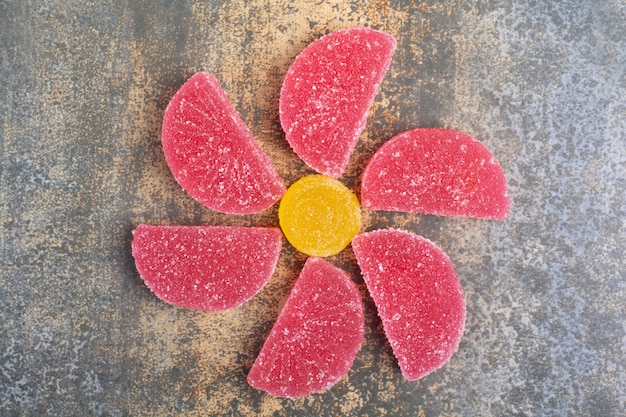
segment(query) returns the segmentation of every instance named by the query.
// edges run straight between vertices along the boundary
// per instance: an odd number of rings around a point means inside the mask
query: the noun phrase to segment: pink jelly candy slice
[[[382,321],[385,332],[405,378],[409,380],[416,380],[441,367],[456,351],[463,332],[465,320],[465,303],[462,288],[451,262],[444,252],[427,239],[405,231],[389,229],[370,232],[355,237],[351,243],[365,281]]]
[[[280,118],[287,140],[295,152],[312,168],[318,172],[337,179],[344,171],[360,135],[365,128],[367,113],[374,100],[381,82],[390,64],[396,45],[394,37],[388,34],[367,28],[354,28],[331,33],[313,42],[297,57],[286,74],[280,97]]]
[[[444,216],[463,216],[499,220],[504,220],[509,214],[509,201],[506,181],[502,168],[489,150],[477,140],[462,132],[451,130],[431,128],[409,130],[392,138],[379,149],[368,164],[363,174],[361,195],[364,208],[375,210],[386,210],[432,214]]]
[[[235,214],[247,214],[259,212],[272,206],[285,192],[284,184],[269,159],[263,152],[230,102],[213,75],[200,71],[190,78],[173,97],[165,111],[162,132],[162,143],[167,163],[175,178],[184,189],[199,202],[217,211]]]
[[[359,291],[347,273],[319,258],[309,258],[306,263],[287,300],[285,305],[252,368],[247,378],[249,385],[276,396],[294,398],[329,389],[346,375],[352,364],[363,340],[364,328],[363,307]]]
[[[269,279],[275,270],[281,249],[281,232],[278,228],[203,226],[162,226],[140,225],[133,231],[132,252],[140,275],[148,287],[163,301],[181,307],[217,312],[226,310],[239,306],[257,294]]]

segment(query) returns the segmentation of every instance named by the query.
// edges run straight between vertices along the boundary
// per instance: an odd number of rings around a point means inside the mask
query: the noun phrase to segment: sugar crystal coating
[[[180,307],[217,312],[227,310],[241,305],[259,292],[272,275],[276,267],[281,249],[282,235],[278,228],[210,226],[154,226],[141,224],[133,231],[132,252],[141,277],[149,288],[163,301]]]
[[[321,173],[337,179],[343,173],[360,135],[365,128],[368,110],[373,102],[383,78],[389,66],[396,47],[395,39],[391,35],[368,28],[360,27],[333,32],[311,43],[295,60],[286,74],[280,96],[280,119],[288,141],[295,152],[312,168]]]
[[[200,71],[190,78],[172,98],[164,114],[162,133],[162,143],[167,163],[176,180],[195,199],[208,207],[221,212],[235,214],[247,214],[259,212],[272,206],[285,192],[284,184],[269,159],[263,152],[230,102],[213,75]]]
[[[351,367],[362,342],[364,333],[364,322],[363,307],[360,294],[355,284],[344,271],[319,258],[310,257],[307,261],[262,349],[249,372],[247,379],[251,386],[279,397],[300,397],[329,389],[345,376]]]
[[[344,185],[337,180],[321,175],[312,175],[301,178],[291,185],[281,200],[278,213],[281,227],[288,241],[298,250],[312,256],[324,257],[335,255],[345,248],[360,230],[361,224],[361,211],[357,197]]]
[[[363,207],[369,209],[424,213],[445,216],[463,216],[499,220],[503,220],[509,215],[509,198],[504,172],[491,152],[481,143],[467,134],[452,130],[429,128],[406,131],[392,138],[379,148],[366,167],[362,179],[361,195]]]
[[[461,284],[447,255],[430,241],[410,232],[392,229],[383,229],[359,235],[353,239],[352,246],[368,289],[374,301],[383,324],[384,330],[404,376],[409,380],[416,380],[441,367],[455,352],[462,336],[465,322],[465,302]]]

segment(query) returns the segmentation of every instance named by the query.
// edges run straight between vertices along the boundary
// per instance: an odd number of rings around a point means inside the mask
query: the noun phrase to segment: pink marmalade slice
[[[404,376],[407,380],[417,380],[442,366],[455,352],[462,336],[465,322],[465,302],[462,288],[451,262],[444,252],[428,240],[406,231],[390,229],[370,232],[355,237],[351,243],[368,289],[375,303],[386,334]]]
[[[278,228],[203,226],[152,226],[141,224],[133,231],[132,252],[140,275],[148,287],[163,301],[181,307],[215,312],[227,310],[241,305],[259,292],[274,272],[280,254],[282,237]]]
[[[347,273],[319,258],[309,258],[306,263],[287,300],[285,305],[252,368],[247,378],[249,385],[279,397],[300,397],[329,389],[344,377],[352,365],[363,339],[364,331],[363,307],[359,291]]]
[[[396,45],[394,37],[388,34],[362,27],[343,30],[326,35],[310,44],[295,60],[286,74],[280,97],[280,118],[287,140],[293,149],[310,167],[318,172],[334,178],[342,176],[361,133],[365,128],[368,110],[373,102],[383,78],[390,64]]]
[[[379,149],[368,164],[363,174],[361,195],[363,207],[367,209],[424,213],[445,216],[463,216],[499,220],[503,220],[509,215],[509,200],[505,176],[501,167],[490,151],[477,140],[462,132],[451,130],[430,128],[409,130],[392,138]]]
[[[184,189],[199,202],[214,210],[234,214],[247,214],[259,212],[272,206],[285,193],[285,186],[269,159],[263,152],[230,102],[213,75],[200,71],[190,78],[173,97],[165,111],[162,132],[162,143],[167,163],[175,178]]]

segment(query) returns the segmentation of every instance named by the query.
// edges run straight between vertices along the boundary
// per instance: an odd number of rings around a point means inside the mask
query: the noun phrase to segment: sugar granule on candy
[[[297,250],[312,256],[323,257],[335,255],[345,248],[360,230],[361,224],[361,211],[357,197],[344,185],[337,180],[323,175],[316,174],[303,177],[291,185],[281,200],[278,213],[281,228],[287,239]]]
[[[248,214],[260,212],[272,206],[285,193],[285,186],[271,162],[255,140],[213,75],[206,72],[199,72],[192,76],[176,93],[165,110],[162,132],[162,144],[167,164],[178,183],[194,198],[211,209],[230,214]]]
[[[280,254],[282,239],[280,230],[276,228],[212,226],[154,226],[142,224],[133,231],[132,252],[140,275],[148,287],[163,301],[181,307],[215,312],[228,310],[241,305],[258,293],[273,274]]]
[[[462,336],[465,322],[465,302],[462,287],[450,260],[445,253],[430,241],[410,232],[392,229],[382,229],[359,235],[353,239],[352,246],[367,287],[373,299],[382,322],[384,330],[404,376],[409,380],[416,380],[441,367],[455,352]]]
[[[252,386],[276,396],[292,398],[304,396],[329,389],[343,378],[351,367],[362,342],[364,333],[364,323],[363,306],[358,289],[347,273],[320,258],[309,257],[306,262],[277,320],[250,371],[247,378],[248,383]]]
[[[366,167],[362,178],[361,195],[363,207],[372,210],[384,210],[433,214],[443,216],[462,216],[498,220],[505,220],[509,213],[509,201],[507,185],[503,170],[494,156],[483,144],[465,133],[453,130],[430,128],[423,128],[406,131],[388,140],[374,155]]]
[[[364,27],[340,30],[324,36],[307,46],[296,58],[287,73],[281,90],[279,107],[281,124],[286,133],[286,138],[294,151],[302,160],[319,173],[336,178],[344,172],[356,144],[366,125],[367,113],[373,102],[383,78],[389,66],[396,47],[396,41],[392,35]]]

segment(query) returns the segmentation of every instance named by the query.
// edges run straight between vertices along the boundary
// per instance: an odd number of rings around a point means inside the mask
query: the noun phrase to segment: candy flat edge
[[[464,132],[454,129],[432,128],[416,128],[409,129],[395,135],[378,148],[367,164],[362,174],[361,189],[361,202],[363,209],[414,213],[450,217],[461,217],[478,219],[503,221],[507,219],[510,214],[510,201],[508,183],[503,169],[495,155],[481,142],[472,136]],[[490,155],[498,169],[498,178],[503,186],[504,192],[498,210],[498,214],[493,216],[489,215],[485,216],[481,216],[443,210],[417,210],[394,207],[378,203],[372,201],[375,197],[371,195],[366,189],[370,181],[370,171],[373,165],[386,149],[394,144],[394,142],[409,138],[409,135],[419,131],[436,131],[461,134],[472,139],[474,146],[480,147]]]
[[[211,209],[222,213],[239,215],[256,214],[268,209],[278,202],[286,190],[285,184],[273,163],[258,143],[223,89],[220,83],[214,75],[207,71],[197,71],[182,84],[171,98],[164,112],[162,123],[161,138],[162,147],[168,168],[181,188],[189,194],[194,200]],[[174,149],[172,144],[165,145],[170,140],[165,140],[165,135],[172,135],[166,127],[166,123],[171,120],[176,113],[175,106],[179,106],[182,100],[180,98],[185,90],[200,77],[204,78],[209,85],[225,104],[228,111],[235,116],[233,120],[240,131],[248,137],[250,144],[248,149],[257,160],[262,161],[265,166],[265,174],[271,181],[268,185],[276,195],[271,198],[266,198],[264,202],[251,209],[245,206],[240,210],[225,210],[211,200],[198,195],[194,187],[183,183],[182,180],[173,168],[171,160],[165,148],[172,146],[172,152]]]
[[[267,284],[275,272],[278,264],[282,247],[282,233],[278,227],[252,227],[230,226],[189,226],[167,225],[154,225],[141,223],[137,225],[135,229],[132,231],[133,239],[131,243],[131,252],[134,260],[135,268],[144,284],[160,301],[175,307],[190,310],[204,311],[212,313],[220,313],[229,311],[242,306],[261,292]],[[239,303],[223,308],[214,308],[191,307],[166,300],[154,286],[153,283],[147,281],[138,263],[138,259],[136,255],[138,249],[135,244],[135,234],[142,231],[138,229],[146,229],[148,228],[154,229],[157,228],[183,228],[206,229],[259,229],[270,232],[274,234],[274,243],[276,243],[276,250],[274,254],[268,258],[271,262],[268,275],[262,281],[260,286],[248,297],[244,297]]]
[[[430,369],[426,372],[418,373],[411,373],[402,366],[402,361],[399,357],[395,349],[389,340],[385,321],[380,315],[378,305],[374,302],[377,314],[381,320],[385,337],[390,345],[393,354],[404,378],[410,381],[416,381],[440,369],[449,362],[456,352],[457,352],[464,333],[467,320],[467,303],[463,289],[455,269],[448,255],[437,245],[429,239],[415,233],[406,230],[395,228],[382,228],[362,233],[355,237],[351,242],[353,250],[366,285],[367,290],[373,301],[374,297],[366,280],[364,271],[360,264],[358,255],[360,245],[359,240],[366,238],[371,234],[390,232],[397,232],[408,236],[412,238],[416,238],[430,245],[441,253],[452,268],[458,281],[458,284],[461,290],[462,311],[462,320],[461,325],[458,330],[458,337],[447,358],[438,365]]]

